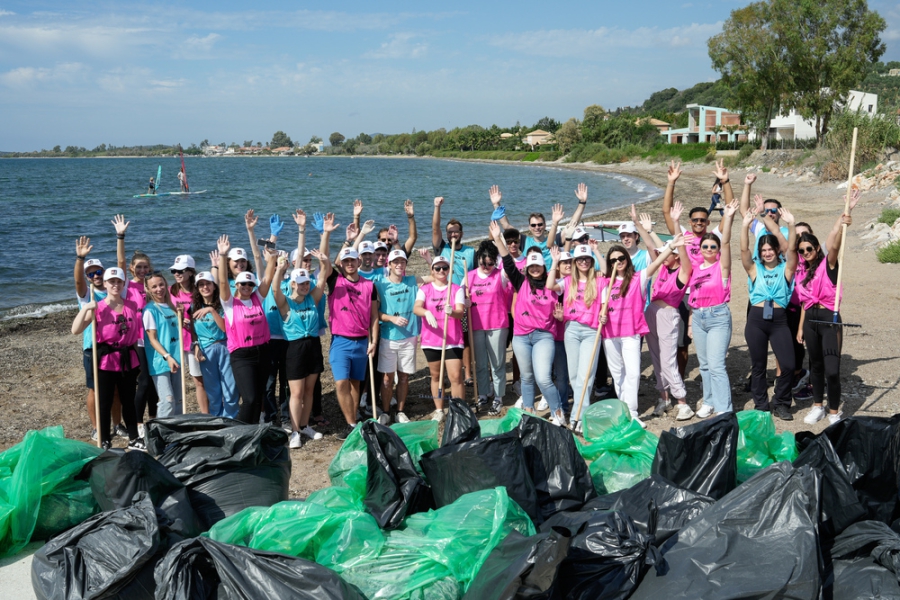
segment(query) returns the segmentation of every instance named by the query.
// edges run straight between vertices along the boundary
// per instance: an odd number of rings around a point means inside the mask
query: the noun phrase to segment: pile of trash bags
[[[30,432],[23,443],[0,455],[0,537],[8,549],[29,541],[22,532],[53,531],[56,535],[33,556],[32,581],[38,598],[93,598],[164,599],[262,597],[401,599],[616,599],[900,597],[900,418],[850,417],[817,434],[777,435],[768,412],[727,413],[655,436],[642,430],[617,399],[598,402],[585,411],[585,440],[532,415],[512,409],[501,419],[478,420],[464,402],[453,399],[443,431],[433,421],[384,426],[371,419],[354,429],[328,468],[332,484],[301,501],[286,500],[290,463],[283,431],[194,415],[149,423],[150,454],[105,452],[63,438],[59,429]],[[66,515],[58,510],[70,498]],[[42,521],[46,505],[52,518]]]

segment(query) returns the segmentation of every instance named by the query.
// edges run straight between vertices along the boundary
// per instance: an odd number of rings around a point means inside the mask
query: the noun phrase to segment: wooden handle
[[[474,396],[476,403],[479,398],[479,394],[477,376],[477,367],[475,351],[473,325],[470,306],[466,306],[466,318],[468,326],[468,333],[467,335],[470,349],[470,353],[472,374]],[[468,272],[464,277],[465,298],[471,302],[470,290],[468,280]]]
[[[443,380],[445,365],[445,360],[449,314],[445,309],[444,314],[441,354],[439,372],[439,389],[438,394],[442,403],[443,401]],[[451,254],[448,273],[447,300],[450,300],[450,296],[452,292],[452,287],[453,269],[455,257],[456,241],[451,239]]]
[[[182,414],[186,414],[186,373],[185,375],[186,366],[185,361],[183,329],[183,316],[178,320],[180,321],[178,330],[179,334],[178,344],[179,342],[180,368],[182,400]]]
[[[92,317],[92,372],[94,384],[94,388],[95,420],[97,432],[97,446],[102,448],[101,435],[101,427],[99,389],[98,345],[97,328],[97,309],[95,308]],[[94,300],[95,294],[95,289],[92,283],[89,289],[89,302]]]
[[[847,225],[842,223],[842,232],[838,257],[838,271],[836,285],[834,312],[834,322],[837,322],[837,318],[839,311],[841,300],[841,290],[844,255],[844,250],[846,246]],[[852,181],[854,174],[855,156],[857,145],[857,140],[858,128],[854,128],[853,132],[851,150],[847,189],[845,200],[844,214],[849,214],[850,210],[849,204],[852,192]]]

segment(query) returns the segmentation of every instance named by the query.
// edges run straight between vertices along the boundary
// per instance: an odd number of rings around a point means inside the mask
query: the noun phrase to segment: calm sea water
[[[589,186],[589,214],[660,196],[661,191],[648,183],[622,176],[529,165],[486,164],[428,159],[398,160],[371,158],[185,158],[191,190],[208,190],[206,194],[189,197],[131,198],[146,191],[148,180],[162,164],[160,191],[177,191],[178,159],[0,159],[0,205],[5,213],[0,228],[0,318],[43,314],[74,306],[73,264],[76,237],[88,235],[95,247],[90,257],[101,259],[106,267],[115,265],[115,232],[110,220],[120,212],[130,221],[125,251],[142,250],[152,258],[154,268],[168,269],[176,255],[186,253],[195,257],[199,269],[209,268],[208,254],[220,234],[228,233],[233,245],[249,249],[242,214],[251,207],[261,216],[256,231],[259,237],[268,235],[268,217],[276,212],[287,222],[279,245],[294,248],[296,231],[290,213],[295,209],[335,213],[342,227],[352,221],[352,200],[359,197],[365,204],[364,219],[375,219],[378,228],[396,222],[403,240],[408,232],[402,204],[407,197],[415,202],[420,246],[429,244],[434,196],[444,196],[443,222],[454,216],[464,224],[466,238],[484,237],[492,209],[487,193],[492,184],[500,185],[511,223],[526,229],[528,214],[539,210],[549,217],[552,204],[562,201],[570,215],[576,206],[574,190],[579,181]],[[318,236],[310,226],[307,246],[318,245]],[[344,239],[342,229],[332,238]]]

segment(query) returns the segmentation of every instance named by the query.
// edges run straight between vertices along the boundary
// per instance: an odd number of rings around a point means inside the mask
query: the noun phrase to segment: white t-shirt
[[[465,304],[465,294],[464,290],[461,286],[457,291],[454,297],[454,304]],[[419,288],[416,295],[416,301],[420,301],[424,302],[426,298],[423,290]],[[446,289],[447,285],[441,286],[436,283],[432,282],[432,285],[436,291],[440,292]]]

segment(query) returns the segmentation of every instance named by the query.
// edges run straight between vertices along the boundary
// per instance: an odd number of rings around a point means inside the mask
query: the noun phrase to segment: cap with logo
[[[345,248],[340,251],[339,257],[339,262],[347,259],[359,259],[359,254],[356,249],[350,248]]]
[[[374,253],[374,247],[372,243],[368,241],[364,241],[359,244],[358,251],[359,255],[370,253]]]
[[[195,269],[195,260],[189,255],[180,255],[176,257],[174,264],[169,268],[173,270]]]
[[[397,259],[402,259],[407,260],[407,257],[405,253],[402,249],[395,249],[390,252],[388,256],[388,262],[392,262]]]
[[[243,248],[232,248],[228,253],[228,258],[236,261],[242,259],[247,260],[247,254]]]
[[[293,269],[291,272],[290,278],[293,283],[300,284],[305,283],[310,281],[309,272],[305,269],[301,269]]]

